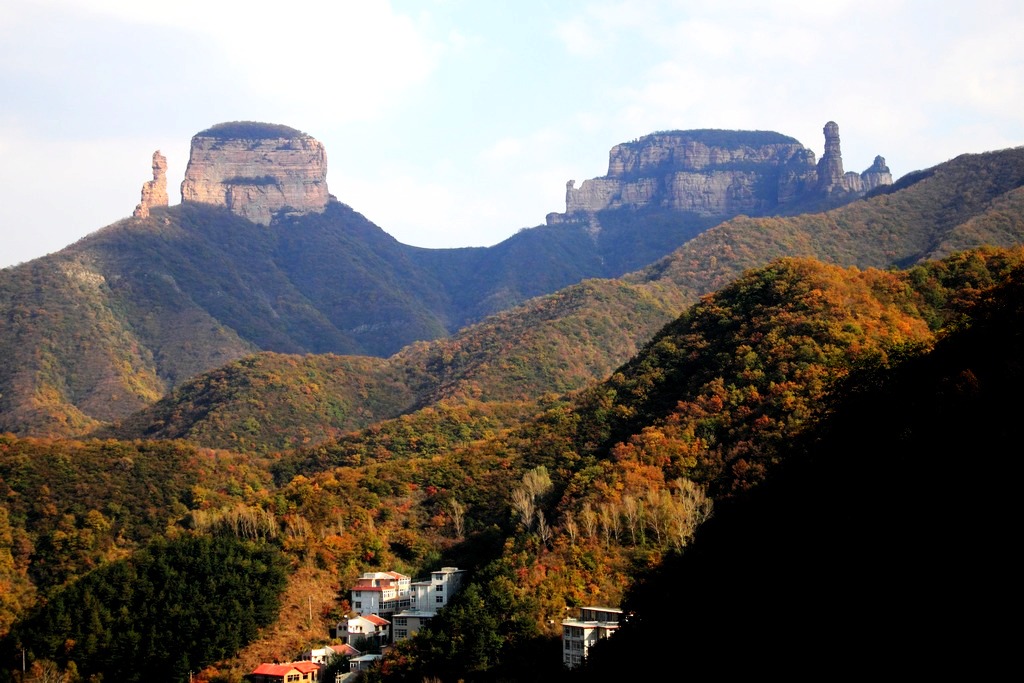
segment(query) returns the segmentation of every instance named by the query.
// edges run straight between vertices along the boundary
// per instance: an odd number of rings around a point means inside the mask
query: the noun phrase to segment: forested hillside
[[[675,555],[631,589],[623,607],[643,617],[629,622],[608,646],[596,649],[579,679],[613,681],[636,671],[621,652],[670,649],[682,641],[688,644],[687,668],[695,673],[717,671],[722,658],[730,658],[735,673],[813,675],[840,662],[851,675],[884,669],[909,675],[999,677],[1013,655],[1012,637],[993,615],[1016,588],[1014,550],[1004,541],[1015,533],[1014,425],[1022,406],[1019,395],[1024,347],[1024,273],[1018,265],[996,286],[974,288],[968,314],[950,322],[931,351],[888,368],[868,367],[854,371],[841,384],[824,419],[803,437],[783,446],[784,463],[756,493],[719,505],[686,553]],[[685,590],[687,611],[698,618],[680,619],[664,606],[665,595]]]
[[[905,267],[921,259],[983,244],[1012,245],[1020,236],[1018,187],[1024,179],[1020,149],[964,156],[906,178],[863,199],[823,213],[773,218],[738,218],[712,228],[712,218],[652,207],[606,210],[523,231],[492,248],[429,250],[404,246],[348,206],[331,201],[324,212],[283,218],[269,226],[257,226],[218,207],[190,204],[155,209],[150,217],[120,221],[48,257],[0,271],[0,307],[8,321],[0,330],[0,350],[9,361],[0,365],[0,428],[20,435],[83,436],[152,404],[189,379],[255,352],[393,355],[414,342],[446,338],[492,314],[522,304],[523,325],[543,319],[543,326],[509,345],[524,355],[501,364],[481,355],[449,354],[437,347],[425,352],[439,386],[408,387],[415,396],[442,396],[525,379],[524,393],[561,392],[603,377],[658,328],[698,298],[775,257],[800,255],[857,267]],[[544,313],[529,298],[563,290],[589,277],[624,277],[582,290],[600,310],[590,313],[579,292],[565,294]],[[584,361],[555,360],[568,374],[543,369],[572,337],[581,337]],[[615,310],[633,300],[645,309],[628,322],[616,320]],[[676,252],[626,277],[625,269],[642,267],[671,248]],[[335,430],[346,421],[333,418],[325,426]],[[455,346],[473,345],[465,335]]]
[[[77,436],[143,408],[192,377],[254,352],[391,355],[413,342],[443,338],[488,315],[592,277],[613,277],[667,253],[709,223],[684,214],[667,214],[629,237],[632,251],[621,249],[622,231],[593,235],[584,221],[524,230],[495,247],[429,250],[402,245],[353,209],[335,201],[321,214],[286,217],[270,226],[258,226],[217,207],[194,204],[155,209],[150,217],[127,219],[105,228],[56,253],[0,272],[0,305],[7,322],[0,330],[0,349],[8,361],[0,365],[0,429],[26,435]]]
[[[296,373],[296,361],[281,360],[273,380],[256,368],[272,361],[247,361],[196,379],[149,410],[99,434],[133,438],[144,436],[189,437],[209,446],[266,450],[285,447],[402,414],[439,400],[460,399],[516,401],[575,390],[605,377],[629,358],[661,327],[699,297],[736,279],[745,268],[759,267],[778,257],[803,254],[825,262],[861,267],[906,268],[927,257],[949,253],[951,246],[1014,245],[1024,236],[1019,204],[1024,173],[1024,151],[1009,150],[985,155],[968,155],[900,181],[892,190],[824,213],[780,218],[738,218],[707,231],[652,266],[616,280],[590,280],[535,299],[464,329],[450,338],[411,345],[364,373],[364,378],[344,380],[364,387],[341,398],[325,399],[323,393],[310,392],[309,371]],[[279,421],[271,417],[285,394],[290,408],[284,421],[295,429],[256,427]],[[335,361],[332,372],[342,372],[341,364],[368,368],[370,361]],[[306,360],[302,366],[327,362]]]
[[[320,441],[345,430],[356,429],[443,401],[530,402],[545,394],[572,391],[608,374],[632,355],[683,305],[671,289],[633,286],[616,281],[590,280],[529,302],[469,327],[449,338],[411,345],[388,359],[325,355],[292,356],[266,353],[251,356],[189,381],[152,406],[94,434],[104,437],[135,438],[188,438],[207,446],[264,452]]]
[[[112,635],[125,625],[106,619],[133,595],[148,595],[141,569],[162,550],[144,550],[232,537],[257,552],[281,552],[294,577],[324,571],[344,587],[363,571],[392,569],[416,576],[443,564],[470,568],[470,581],[432,628],[396,647],[368,680],[564,680],[558,638],[566,607],[627,602],[641,625],[665,616],[664,604],[644,602],[643,586],[662,586],[657,595],[682,593],[702,624],[725,619],[774,596],[785,577],[771,571],[691,578],[663,558],[712,556],[714,532],[731,547],[729,524],[761,519],[741,512],[773,490],[775,478],[806,461],[818,469],[797,490],[825,501],[877,485],[891,525],[909,531],[922,519],[913,502],[918,482],[892,473],[929,472],[915,438],[943,439],[940,424],[977,424],[988,403],[931,411],[928,402],[985,396],[1006,362],[1015,364],[1020,333],[1016,304],[1024,251],[986,248],[898,271],[836,266],[805,258],[785,258],[754,269],[691,306],[602,382],[538,400],[450,401],[312,444],[265,455],[208,450],[181,442],[40,440],[5,436],[0,457],[6,555],[0,553],[0,582],[13,589],[4,593],[5,653],[27,649],[33,661],[86,673],[110,667],[125,645]],[[255,665],[256,648],[229,655],[254,633],[243,629],[224,648],[208,641],[174,650],[209,680],[237,680]],[[303,625],[324,622],[293,619],[301,605],[281,596],[274,629],[289,627],[281,642],[313,644],[327,635]],[[860,566],[884,566],[888,547],[874,518],[858,512]],[[69,600],[97,602],[96,640],[82,646],[76,620],[50,619]],[[959,349],[961,367],[930,383],[917,381],[950,362],[947,349]],[[288,365],[268,356],[253,366],[264,374]],[[116,573],[123,588],[116,596],[100,588]],[[229,562],[215,581],[238,586]],[[799,562],[794,545],[780,541],[781,556]],[[997,416],[1020,403],[1002,394]],[[342,587],[331,614],[348,609]],[[299,372],[329,372],[309,359]],[[135,642],[147,642],[141,614]],[[920,424],[899,422],[900,415],[929,420]],[[904,448],[914,459],[899,465]],[[927,494],[944,500],[945,488]],[[732,606],[723,596],[744,597]]]
[[[1011,481],[1005,456],[1017,412],[1024,256],[1024,149],[961,156],[825,212],[736,218],[720,223],[648,206],[566,217],[487,249],[429,250],[406,247],[344,204],[259,226],[212,206],[155,207],[148,218],[121,221],[51,256],[0,273],[0,681],[127,679],[238,683],[260,661],[285,661],[329,639],[329,628],[350,612],[347,589],[364,571],[398,571],[416,578],[444,565],[465,568],[468,581],[428,628],[394,646],[362,681],[553,681],[650,674],[629,652],[668,649],[664,595],[681,596],[687,619],[670,630],[691,645],[694,672],[721,672],[714,663],[740,650],[767,664],[799,655],[792,642],[813,644],[812,664],[856,655],[867,629],[877,638],[867,664],[897,655],[908,628],[944,649],[996,637],[975,626],[974,584],[990,604],[1002,596]],[[622,605],[631,619],[580,673],[562,669],[560,620],[586,605]],[[933,600],[935,583],[958,584],[940,605]]]

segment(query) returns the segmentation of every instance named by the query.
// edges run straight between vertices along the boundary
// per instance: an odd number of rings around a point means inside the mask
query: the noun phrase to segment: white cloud
[[[579,17],[572,17],[568,21],[558,24],[555,29],[555,34],[562,42],[566,51],[571,55],[582,57],[588,57],[596,55],[600,51],[601,42],[587,21]]]
[[[512,138],[504,138],[482,152],[482,158],[488,161],[495,162],[501,162],[520,155],[523,150],[523,144],[521,140]]]
[[[138,25],[141,31],[155,27],[169,28],[201,37],[215,46],[223,63],[205,65],[231,88],[245,87],[251,97],[273,111],[292,112],[304,107],[303,120],[321,122],[364,120],[377,116],[412,88],[423,83],[437,66],[443,46],[427,41],[412,18],[395,12],[387,0],[366,0],[356,3],[321,0],[292,0],[285,5],[275,0],[218,1],[204,0],[177,0],[172,6],[128,0],[41,0],[55,9],[64,8]]]

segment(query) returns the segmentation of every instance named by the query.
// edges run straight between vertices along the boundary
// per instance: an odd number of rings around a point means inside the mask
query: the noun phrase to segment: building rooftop
[[[299,661],[282,664],[270,663],[262,663],[250,673],[256,675],[283,676],[296,669],[302,673],[307,673],[319,670],[321,665],[308,661]]]

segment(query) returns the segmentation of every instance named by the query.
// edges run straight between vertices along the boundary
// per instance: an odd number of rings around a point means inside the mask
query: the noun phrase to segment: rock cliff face
[[[283,211],[292,214],[323,212],[330,198],[326,182],[327,162],[323,144],[308,135],[284,126],[251,122],[221,123],[196,135],[192,139],[190,157],[181,189],[183,202],[196,202],[225,206],[234,213],[261,225],[269,225],[275,214]]]
[[[166,207],[169,202],[167,190],[167,160],[158,150],[153,153],[152,162],[153,179],[144,183],[141,192],[141,200],[133,212],[133,216],[139,218],[145,218],[149,216],[151,207],[161,206]]]
[[[825,126],[826,148],[821,161],[816,164],[814,153],[792,138],[774,132],[703,130],[660,132],[613,147],[610,153],[608,172],[604,177],[586,180],[576,189],[574,180],[567,181],[566,214],[549,214],[548,223],[558,223],[568,215],[625,207],[653,206],[691,212],[704,216],[766,213],[790,203],[811,197],[826,197],[836,192],[862,194],[882,184],[891,184],[892,179],[882,157],[877,157],[873,166],[862,174],[843,172],[837,124],[830,122]]]

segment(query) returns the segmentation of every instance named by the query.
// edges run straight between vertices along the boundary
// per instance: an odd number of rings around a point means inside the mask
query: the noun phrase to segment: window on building
[[[438,595],[440,596],[436,596],[436,603],[443,603],[444,601],[444,596]]]
[[[407,625],[407,618],[405,617],[396,617],[395,620],[395,625],[398,626],[403,626]]]
[[[404,639],[407,638],[407,630],[405,629],[397,629],[396,632],[396,638],[400,639]]]
[[[361,601],[356,601],[354,604],[354,608],[356,609],[360,609],[362,605],[361,606]]]
[[[435,588],[436,591],[440,592],[444,590],[444,586],[442,585],[437,585]]]

